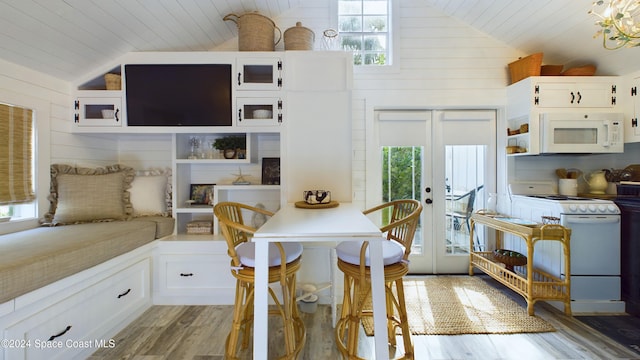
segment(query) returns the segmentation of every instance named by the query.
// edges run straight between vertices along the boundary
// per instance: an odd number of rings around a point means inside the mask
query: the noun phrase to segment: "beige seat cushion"
[[[156,238],[156,223],[152,221],[119,221],[117,222],[91,223],[51,227],[42,227],[0,236],[0,303],[4,302],[89,268],[126,253],[152,241]]]
[[[354,265],[360,265],[360,254],[363,241],[346,241],[340,243],[336,248],[337,257],[341,260]],[[403,260],[405,248],[399,243],[393,240],[382,242],[383,258],[383,262],[384,266],[398,263]],[[370,267],[370,261],[369,248],[367,248],[365,254],[365,265]]]
[[[242,264],[249,267],[255,267],[255,242],[246,242],[240,244],[235,248]],[[303,247],[300,243],[294,242],[283,242],[281,244],[285,252],[285,260],[287,264],[299,258],[303,252]],[[281,265],[281,256],[279,251],[277,245],[273,243],[269,243],[269,256],[268,265],[269,267]]]
[[[135,217],[129,220],[134,221],[145,221],[153,223],[156,227],[155,238],[158,239],[171,235],[173,233],[175,225],[175,219],[171,217],[157,216],[144,216],[142,217]]]

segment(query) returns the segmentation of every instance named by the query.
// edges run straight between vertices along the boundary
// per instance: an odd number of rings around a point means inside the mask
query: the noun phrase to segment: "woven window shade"
[[[15,204],[30,202],[35,199],[32,182],[33,132],[33,115],[32,110],[8,105],[0,104],[0,205]]]

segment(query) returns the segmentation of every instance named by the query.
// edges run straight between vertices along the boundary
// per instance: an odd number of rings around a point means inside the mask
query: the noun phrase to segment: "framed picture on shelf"
[[[190,184],[190,199],[193,205],[213,205],[213,200],[214,193],[213,191],[215,184]]]
[[[266,157],[262,159],[262,178],[261,185],[280,185],[280,158],[270,158]]]

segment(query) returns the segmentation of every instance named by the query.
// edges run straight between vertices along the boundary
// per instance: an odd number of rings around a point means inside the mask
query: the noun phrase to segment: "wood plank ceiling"
[[[130,51],[204,51],[212,49],[237,36],[235,24],[221,20],[228,13],[240,14],[256,10],[272,19],[310,0],[0,0],[0,58],[67,80],[74,81]],[[600,41],[591,38],[596,30],[593,18],[587,14],[593,0],[412,0],[419,1],[451,17],[453,21],[460,21],[527,54],[541,51],[545,53],[544,63],[549,64],[581,65],[589,62],[598,65],[598,75],[621,75],[640,70],[640,48],[609,51],[603,49]],[[313,0],[317,2],[336,0]]]
[[[235,23],[222,21],[223,17],[230,13],[241,14],[255,10],[272,18],[298,5],[299,0],[77,0],[0,0],[0,58],[40,71],[59,78],[72,81],[115,58],[132,51],[203,51],[210,50],[237,35]]]
[[[563,64],[567,67],[594,64],[598,66],[597,75],[623,75],[640,70],[640,47],[628,48],[612,51],[603,48],[601,38],[596,39],[592,38],[598,28],[595,24],[595,17],[587,13],[592,7],[593,0],[423,0],[430,6],[488,35],[505,43],[510,47],[521,50],[525,54],[544,52],[544,64]]]

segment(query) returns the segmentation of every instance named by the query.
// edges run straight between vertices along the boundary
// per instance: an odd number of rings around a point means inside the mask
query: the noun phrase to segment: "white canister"
[[[571,196],[577,196],[577,192],[578,188],[577,179],[559,179],[559,193],[560,195]]]

